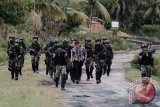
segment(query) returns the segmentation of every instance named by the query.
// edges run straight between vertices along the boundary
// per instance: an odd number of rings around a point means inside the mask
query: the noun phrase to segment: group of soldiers
[[[58,87],[60,78],[61,78],[61,90],[65,90],[65,87],[66,81],[68,78],[69,73],[70,77],[73,82],[78,84],[81,80],[82,70],[82,66],[85,65],[86,69],[86,73],[87,79],[85,80],[89,81],[92,77],[93,79],[93,71],[95,67],[95,74],[96,82],[97,84],[101,83],[101,76],[107,74],[108,77],[109,75],[111,70],[111,66],[113,57],[113,51],[109,41],[106,37],[102,38],[97,38],[95,41],[95,45],[93,45],[93,40],[90,38],[86,38],[84,41],[84,46],[82,46],[76,38],[72,39],[70,43],[65,39],[61,41],[59,41],[55,38],[51,38],[50,42],[43,48],[44,54],[45,52],[46,75],[50,75],[50,76],[55,82],[56,87]],[[18,74],[22,75],[21,71],[24,63],[24,56],[26,52],[26,47],[24,43],[22,38],[16,39],[12,36],[10,37],[9,38],[8,47],[9,63],[9,67],[8,67],[11,72],[12,79],[18,80]],[[38,73],[40,54],[42,49],[38,41],[38,37],[34,35],[33,40],[33,41],[30,47],[29,48],[29,52],[32,57],[32,69],[34,73]]]

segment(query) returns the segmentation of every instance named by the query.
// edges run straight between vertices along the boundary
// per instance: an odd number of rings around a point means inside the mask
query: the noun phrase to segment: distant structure
[[[92,17],[92,22],[90,18],[89,26],[88,26],[91,32],[94,33],[106,33],[107,31],[104,26],[104,24],[103,26],[104,21],[97,17]]]

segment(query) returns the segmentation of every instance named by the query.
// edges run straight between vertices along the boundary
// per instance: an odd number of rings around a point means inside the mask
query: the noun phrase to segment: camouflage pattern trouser
[[[102,72],[103,74],[103,69],[105,62],[104,60],[100,60],[96,61],[96,66],[95,64],[96,70],[96,80],[101,80]]]
[[[144,77],[149,77],[149,79],[152,75],[152,66],[150,65],[142,65],[141,68],[141,72],[142,72],[141,76]]]
[[[92,76],[93,71],[94,67],[93,63],[94,64],[93,58],[87,58],[85,66],[86,66],[86,71],[87,79],[91,79],[89,78],[92,77]]]
[[[60,74],[61,76],[61,88],[64,88],[65,87],[66,79],[67,72],[66,71],[66,66],[62,66],[58,65],[56,67],[56,72],[54,76],[54,80],[56,83],[57,86],[60,78]]]

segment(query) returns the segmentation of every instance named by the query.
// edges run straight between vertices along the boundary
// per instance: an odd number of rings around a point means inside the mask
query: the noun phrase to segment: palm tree
[[[144,0],[144,1],[143,5],[148,7],[148,8],[143,17],[145,19],[151,16],[154,17],[158,17],[156,16],[160,17],[160,0]],[[154,20],[154,19],[153,18],[153,20]]]
[[[124,0],[113,0],[113,5],[111,11],[112,15],[114,15],[115,14],[117,22],[119,19],[120,15],[125,13],[126,5]]]
[[[19,3],[23,3],[27,1],[28,0],[0,0],[0,4],[3,5],[5,5],[7,3],[13,3],[14,2]]]
[[[86,5],[86,13],[89,14],[90,18],[93,17],[94,11],[96,11],[100,13],[103,17],[106,21],[107,20],[111,21],[110,15],[107,9],[97,0],[82,0],[82,1],[78,3],[82,6]]]

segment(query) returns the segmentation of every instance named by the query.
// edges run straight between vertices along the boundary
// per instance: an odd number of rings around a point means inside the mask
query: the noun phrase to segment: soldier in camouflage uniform
[[[108,77],[109,76],[111,69],[112,62],[113,56],[113,51],[111,45],[110,47],[110,43],[109,40],[105,40],[104,42],[103,40],[103,44],[104,46],[106,51],[106,55],[105,62],[103,75],[105,75],[106,72]]]
[[[22,67],[22,62],[21,64],[22,60],[21,62],[22,58],[23,54],[24,56],[24,49],[19,45],[19,41],[18,38],[15,42],[15,45],[13,45],[9,48],[8,52],[10,61],[11,61],[9,67],[10,72],[11,70],[11,78],[17,80],[18,80],[18,75]]]
[[[47,45],[46,43],[46,45],[43,50],[44,50],[45,55],[45,59],[46,69],[46,74],[47,76],[49,71],[49,67],[50,63],[49,65],[50,57],[48,53],[48,49],[53,46],[55,45],[55,41],[52,37],[50,41]]]
[[[88,82],[90,78],[93,78],[93,73],[92,75],[94,67],[93,63],[94,65],[93,56],[93,45],[91,43],[91,38],[86,38],[85,41],[85,46],[84,46],[87,52],[87,58],[85,63],[86,69],[87,80]]]
[[[23,38],[19,38],[19,44],[23,49],[24,53],[27,53],[26,52],[26,46],[23,40]],[[22,64],[22,68],[24,64],[24,59],[25,55],[24,57],[25,54],[22,56],[21,62]],[[22,69],[21,67],[20,74],[21,76],[22,74]]]
[[[143,77],[149,77],[149,79],[152,75],[152,70],[154,62],[153,54],[155,53],[155,50],[150,50],[148,49],[148,45],[146,44],[142,44],[141,49],[142,47],[142,50],[139,54],[138,56],[139,60],[139,64],[141,67],[142,74],[140,75]]]
[[[56,72],[54,76],[54,80],[56,84],[56,87],[58,87],[60,77],[61,75],[61,90],[64,91],[65,90],[66,78],[67,74],[66,70],[67,60],[67,51],[63,49],[62,45],[63,44],[59,43],[58,42],[57,47],[54,53],[55,55],[54,56],[55,62],[54,63],[56,67]]]
[[[39,42],[38,44],[38,38],[39,37],[35,36],[33,37],[33,41],[30,47],[30,54],[32,57],[31,64],[32,62],[32,69],[35,74],[36,72],[39,73],[38,71],[39,67],[40,51],[41,49]]]
[[[102,45],[101,40],[102,39],[96,39],[95,41],[96,43],[94,47],[95,61],[96,66],[95,64],[96,72],[96,82],[97,84],[101,83],[101,78],[103,71],[103,67],[105,63],[105,56],[106,58],[105,53],[105,47]]]
[[[10,59],[9,52],[10,47],[14,45],[15,43],[15,37],[14,36],[10,36],[9,39],[7,50],[8,56],[9,56],[8,63],[8,70],[11,71],[12,67],[11,65],[12,59],[11,57]]]

